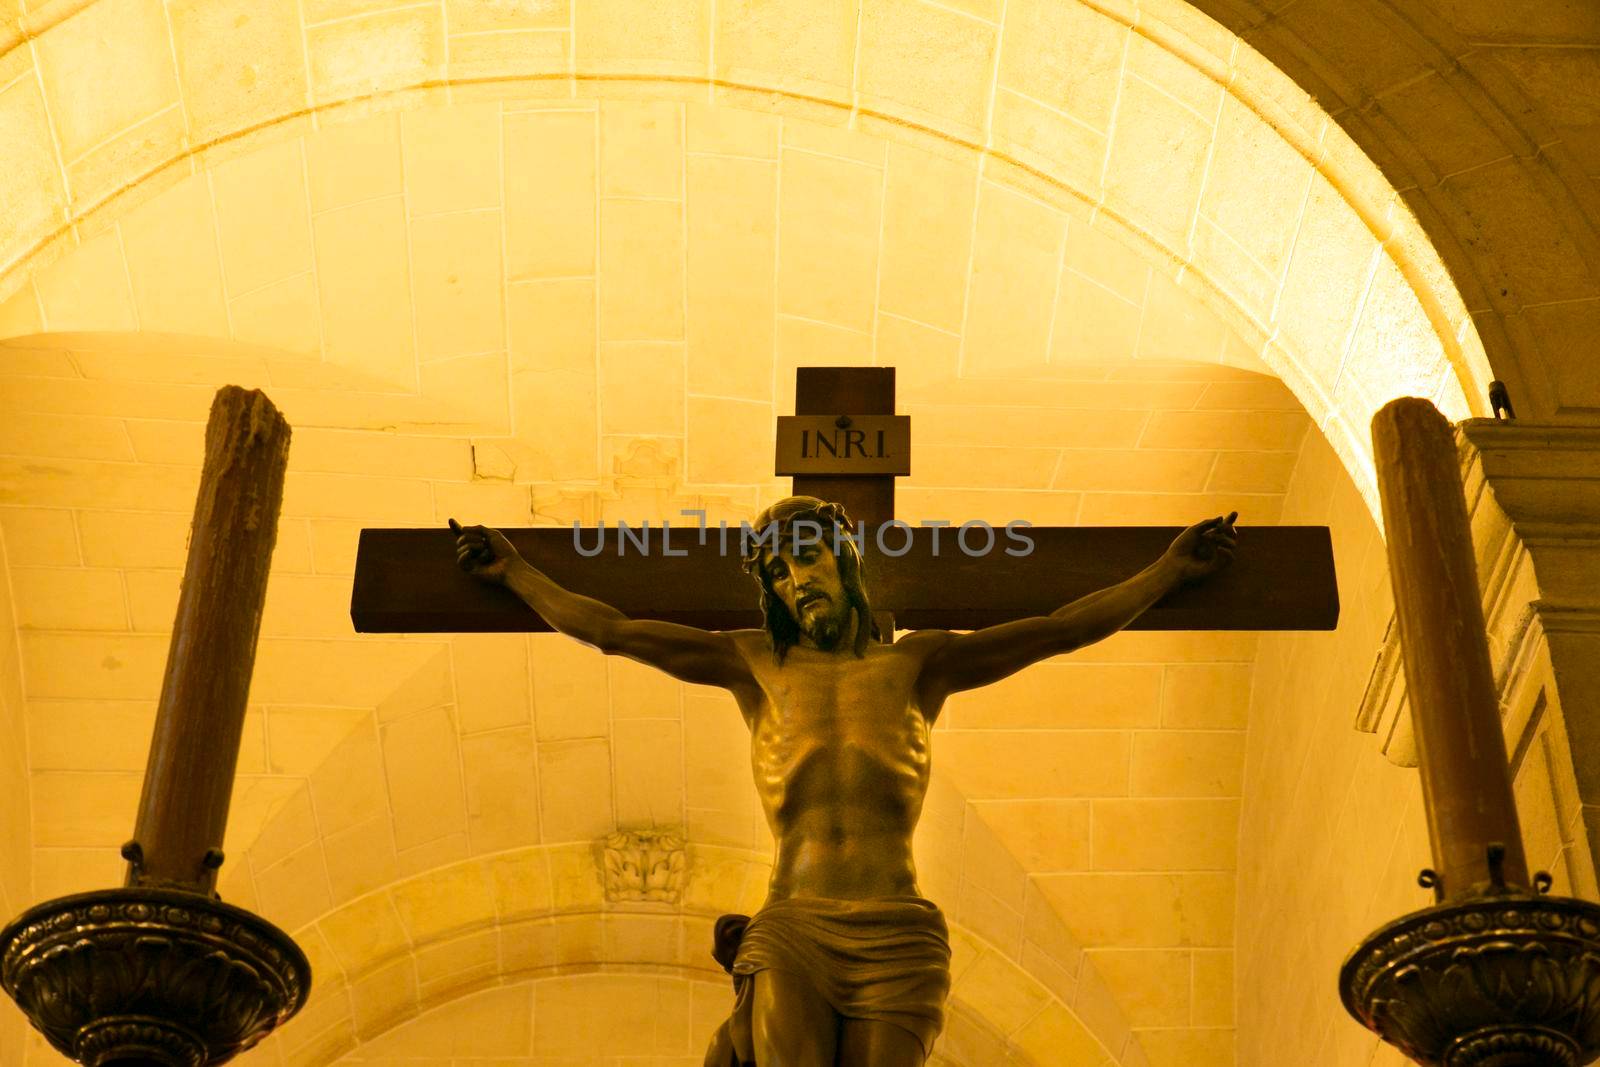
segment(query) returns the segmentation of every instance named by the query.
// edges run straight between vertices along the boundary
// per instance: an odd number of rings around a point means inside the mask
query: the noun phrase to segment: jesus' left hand
[[[1180,581],[1185,583],[1200,580],[1224,568],[1232,561],[1237,545],[1237,534],[1233,525],[1238,512],[1231,512],[1225,517],[1215,517],[1193,525],[1178,536],[1166,552],[1164,561],[1173,567]]]

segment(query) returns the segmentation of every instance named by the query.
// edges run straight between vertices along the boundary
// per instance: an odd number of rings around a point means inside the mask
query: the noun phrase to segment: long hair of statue
[[[872,616],[865,583],[864,564],[853,540],[842,532],[832,538],[832,548],[847,601],[855,614],[856,625],[853,651],[857,657],[864,657],[869,640],[881,640],[881,634]],[[800,625],[775,590],[765,562],[765,549],[758,543],[744,559],[744,566],[760,583],[760,605],[770,646],[778,663],[782,664],[788,649],[800,641]],[[850,531],[853,526],[841,504],[809,496],[790,496],[766,508],[753,524],[756,531],[764,531],[775,524],[780,538],[790,533],[794,523],[803,520],[815,521],[825,531],[832,531],[836,522],[841,531]]]

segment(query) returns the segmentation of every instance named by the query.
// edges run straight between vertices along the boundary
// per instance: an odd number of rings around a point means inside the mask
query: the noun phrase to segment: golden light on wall
[[[1488,375],[1472,325],[1415,222],[1329,119],[1254,53],[1179,3],[1143,4],[1136,28],[1112,10],[1045,0],[868,6],[611,3],[501,9],[151,2],[103,0],[43,31],[0,97],[16,145],[3,189],[0,381],[0,512],[16,662],[0,661],[9,781],[32,805],[8,812],[0,904],[104,882],[138,768],[176,587],[205,401],[221,380],[268,389],[297,428],[222,892],[297,930],[325,983],[303,1019],[253,1063],[321,1065],[421,1013],[489,983],[533,981],[580,1006],[605,967],[648,961],[671,975],[617,978],[689,1004],[686,1033],[704,1017],[705,915],[759,893],[766,832],[737,773],[745,737],[724,701],[569,646],[523,638],[354,639],[346,615],[355,533],[363,525],[429,525],[453,516],[509,525],[671,516],[688,506],[737,521],[782,491],[765,445],[802,364],[894,364],[919,438],[918,466],[898,498],[904,514],[1087,524],[1178,523],[1235,506],[1261,524],[1322,509],[1352,530],[1340,562],[1353,569],[1368,549],[1366,415],[1396,391],[1422,391],[1458,417],[1475,405]],[[951,708],[940,750],[950,791],[929,801],[921,867],[963,933],[950,1063],[983,1062],[999,1048],[1039,1063],[1074,1041],[1091,1063],[1231,1063],[1240,809],[1258,643],[1251,637],[1130,636]],[[630,925],[605,909],[588,856],[595,836],[665,809],[689,830],[704,897],[660,926]],[[494,858],[537,854],[548,885],[513,884]],[[542,967],[594,969],[564,989]],[[1143,826],[1108,852],[1106,826]],[[1063,717],[1060,690],[1088,694]]]

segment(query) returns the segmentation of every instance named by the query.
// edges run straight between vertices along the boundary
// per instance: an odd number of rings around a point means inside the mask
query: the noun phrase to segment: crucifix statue
[[[502,533],[480,527],[458,529],[459,563],[479,578],[503,584],[559,631],[601,650],[660,668],[679,680],[730,690],[751,732],[755,783],[777,846],[767,903],[752,920],[730,915],[719,922],[720,941],[737,940],[730,963],[738,991],[737,1006],[707,1061],[721,1067],[740,1065],[915,1067],[924,1063],[942,1026],[950,954],[945,923],[937,907],[918,893],[911,843],[931,769],[929,732],[949,694],[990,684],[1042,659],[1076,649],[1117,632],[1170,591],[1225,567],[1235,551],[1234,515],[1209,519],[1184,531],[1161,557],[1136,575],[1050,612],[965,633],[923,628],[889,644],[872,620],[862,563],[840,504],[794,495],[767,508],[754,525],[776,535],[744,557],[745,568],[758,580],[766,627],[719,633],[671,622],[629,618],[612,606],[565,589],[522,558]],[[805,521],[823,532],[820,540],[801,535]]]
[[[1331,629],[1339,612],[1328,530],[1291,525],[1249,531],[1250,558],[1234,567],[1234,514],[1186,528],[1050,528],[894,522],[894,475],[909,473],[909,425],[894,412],[894,368],[801,368],[795,392],[796,415],[778,422],[778,474],[793,474],[795,495],[774,504],[731,544],[759,591],[733,580],[728,530],[618,530],[608,559],[604,530],[496,530],[451,522],[456,559],[477,584],[448,567],[445,530],[362,530],[350,615],[362,632],[554,630],[692,682],[729,689],[749,727],[756,787],[777,844],[767,902],[754,918],[726,914],[718,923],[714,955],[734,977],[736,1007],[707,1054],[706,1067],[831,1067],[835,1064],[910,1067],[925,1062],[944,1021],[950,954],[944,917],[917,889],[911,842],[931,768],[930,731],[948,694],[980,686],[1123,629]]]
[[[1322,628],[1338,612],[1325,529],[1284,528],[1264,531],[1265,561],[1223,598],[1195,601],[1186,589],[1226,569],[1235,552],[1234,513],[1178,531],[1029,529],[1029,552],[975,552],[936,541],[942,527],[922,528],[888,550],[866,528],[891,520],[894,472],[902,472],[907,433],[892,421],[893,369],[801,369],[795,418],[779,430],[780,473],[796,472],[795,494],[766,508],[741,540],[742,566],[759,585],[757,626],[731,606],[749,597],[711,565],[705,534],[674,551],[665,528],[624,561],[572,560],[578,542],[560,548],[540,530],[504,532],[452,523],[458,565],[501,596],[486,600],[454,589],[444,604],[422,602],[408,557],[424,531],[363,531],[352,610],[359,629],[533,629],[528,608],[547,626],[594,647],[659,668],[677,679],[730,690],[750,730],[755,784],[777,844],[767,902],[754,917],[725,916],[717,923],[715,955],[734,977],[737,1004],[707,1053],[707,1067],[917,1067],[925,1062],[941,1029],[950,980],[947,926],[938,908],[919,894],[911,842],[931,772],[930,730],[949,694],[988,685],[1038,661],[1085,646],[1166,609],[1165,628]],[[874,611],[867,578],[877,587],[882,562],[892,611]],[[1170,544],[1128,568],[1128,544],[1149,545],[1153,534]],[[1107,560],[1080,557],[1099,548],[1122,579],[1094,578]],[[663,588],[702,603],[667,603]],[[913,630],[895,640],[897,620]]]

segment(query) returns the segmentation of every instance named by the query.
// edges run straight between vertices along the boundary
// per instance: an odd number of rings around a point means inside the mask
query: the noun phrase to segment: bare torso
[[[749,664],[760,689],[740,702],[752,732],[752,762],[755,784],[777,844],[769,898],[804,896],[858,899],[918,894],[912,851],[912,837],[927,788],[930,770],[929,717],[917,704],[916,685],[922,659],[914,637],[893,645],[871,644],[861,659],[849,651],[824,652],[802,646],[790,648],[781,668],[776,662],[761,632],[739,633],[739,649]]]
[[[629,619],[608,604],[566,591],[520,557],[502,533],[456,525],[458,563],[487,580],[502,582],[559,630],[599,649],[657,666],[683,681],[721,686],[733,692],[751,730],[755,784],[777,844],[769,896],[860,899],[918,894],[911,842],[932,769],[928,730],[945,695],[989,684],[1041,659],[1077,648],[1121,629],[1173,588],[1219,569],[1231,556],[1235,538],[1231,515],[1190,526],[1159,560],[1132,577],[1040,617],[1015,620],[964,635],[922,630],[891,644],[866,643],[861,656],[854,649],[869,609],[857,582],[848,590],[836,554],[796,536],[758,560],[768,620],[786,618],[801,638],[778,664],[763,630],[716,633],[663,621]],[[798,496],[787,503],[818,513],[836,506]]]

